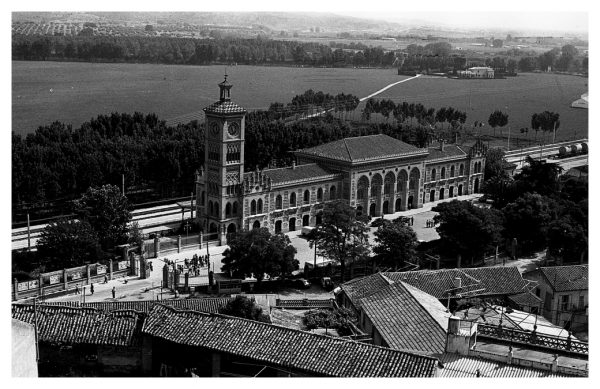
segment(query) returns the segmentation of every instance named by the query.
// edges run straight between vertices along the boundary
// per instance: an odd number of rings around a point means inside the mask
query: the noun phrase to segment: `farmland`
[[[192,66],[170,65],[45,62],[30,62],[12,61],[13,131],[23,134],[34,131],[37,127],[57,120],[77,126],[95,116],[112,112],[155,112],[160,118],[167,119],[182,116],[192,119],[191,112],[196,112],[218,99],[218,83],[223,80],[225,66]],[[362,97],[391,83],[407,77],[396,75],[395,69],[351,69],[244,66],[228,67],[229,79],[233,84],[232,97],[237,103],[250,110],[267,108],[272,101],[289,102],[294,96],[312,88],[333,94],[344,92]]]
[[[221,81],[225,70],[224,66],[201,66],[44,62],[26,62],[14,61],[12,70],[13,130],[18,133],[32,132],[39,126],[57,120],[77,126],[95,116],[112,112],[155,112],[160,118],[169,119],[178,117],[187,119],[200,118],[196,113],[218,97],[217,83]],[[532,113],[548,110],[560,113],[561,126],[556,139],[587,136],[588,110],[570,108],[570,104],[587,90],[587,79],[573,76],[525,73],[513,78],[493,80],[458,80],[425,76],[394,86],[376,97],[392,99],[396,102],[419,102],[428,107],[452,106],[468,113],[467,124],[471,125],[475,120],[487,122],[488,115],[496,108],[508,112],[512,138],[517,136],[515,129],[529,127]],[[289,67],[236,66],[226,69],[234,86],[232,99],[250,110],[265,108],[273,101],[289,102],[293,96],[310,89],[336,94],[342,92],[363,97],[389,84],[407,77],[396,75],[395,69],[304,68]]]

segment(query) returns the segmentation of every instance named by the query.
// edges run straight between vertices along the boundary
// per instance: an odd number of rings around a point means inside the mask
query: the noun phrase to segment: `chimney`
[[[554,354],[552,363],[551,370],[554,374],[555,373],[558,371],[558,355],[556,354]]]
[[[461,288],[462,284],[462,279],[459,277],[455,277],[453,281],[454,287],[455,288]]]
[[[461,355],[468,355],[471,348],[475,346],[476,342],[477,323],[469,323],[471,328],[465,328],[461,329],[461,319],[453,315],[448,318],[448,324],[446,344],[445,351],[449,353],[453,353]]]

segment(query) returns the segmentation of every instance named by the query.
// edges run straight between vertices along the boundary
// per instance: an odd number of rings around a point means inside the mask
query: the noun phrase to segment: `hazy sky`
[[[391,12],[368,11],[357,12],[335,12],[340,14],[364,18],[371,18],[400,23],[408,19],[422,20],[434,25],[443,25],[457,27],[473,28],[537,30],[568,31],[588,32],[588,14],[584,12],[499,12],[495,11],[477,12]]]

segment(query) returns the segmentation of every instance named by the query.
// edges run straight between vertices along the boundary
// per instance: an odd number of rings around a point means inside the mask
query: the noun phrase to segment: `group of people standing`
[[[180,273],[184,273],[186,270],[194,276],[199,276],[201,268],[210,267],[210,254],[197,256],[199,255],[195,254],[191,259],[185,258],[183,266],[182,264],[176,265],[175,261],[172,261],[166,258],[165,263],[170,266],[173,266],[173,269],[177,269]]]
[[[426,228],[431,228],[435,227],[437,223],[432,219],[428,219],[427,221],[426,219]]]

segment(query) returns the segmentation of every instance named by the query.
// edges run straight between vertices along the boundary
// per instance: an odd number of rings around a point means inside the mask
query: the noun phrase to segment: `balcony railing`
[[[479,323],[478,328],[478,336],[510,341],[514,343],[533,345],[585,355],[589,355],[589,350],[588,343],[572,340],[570,336],[565,338],[548,335],[543,335],[538,333],[518,330]]]

